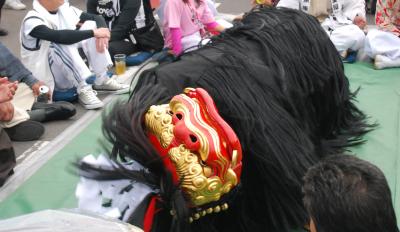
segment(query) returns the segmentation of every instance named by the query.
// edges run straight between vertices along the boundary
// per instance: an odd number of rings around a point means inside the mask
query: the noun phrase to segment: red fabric
[[[145,214],[143,226],[144,228],[143,227],[144,232],[150,232],[152,228],[154,217],[154,215],[159,211],[157,210],[156,212],[156,205],[157,197],[153,196],[151,200],[148,207],[146,212]]]

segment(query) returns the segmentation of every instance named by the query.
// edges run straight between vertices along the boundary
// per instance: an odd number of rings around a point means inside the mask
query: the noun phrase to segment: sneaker
[[[26,9],[26,5],[20,2],[22,1],[18,0],[6,0],[4,8],[6,8],[16,10],[22,10]]]
[[[105,81],[102,85],[98,85],[94,84],[93,87],[94,90],[104,92],[109,92],[117,94],[121,94],[128,93],[129,91],[129,85],[119,83],[113,78],[109,78],[109,79]]]
[[[91,86],[84,86],[86,87],[82,87],[79,94],[79,101],[83,106],[86,109],[93,109],[102,108],[104,105],[102,101],[97,98],[97,92],[92,89]]]
[[[32,141],[37,140],[43,135],[45,130],[44,126],[40,123],[35,121],[29,120],[22,122],[10,128],[4,128],[8,135],[12,141]]]

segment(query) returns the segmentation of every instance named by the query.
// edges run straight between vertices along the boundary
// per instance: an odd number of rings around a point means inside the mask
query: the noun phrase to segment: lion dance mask
[[[91,194],[101,205],[95,211],[104,213],[111,212],[119,218],[142,228],[146,232],[170,231],[187,232],[248,232],[252,231],[287,232],[301,228],[308,222],[308,216],[302,201],[302,178],[308,168],[326,156],[337,153],[362,142],[362,136],[371,128],[366,122],[366,117],[353,103],[354,94],[350,90],[338,52],[316,19],[300,11],[264,7],[248,13],[240,23],[213,38],[211,42],[195,51],[183,55],[177,60],[145,71],[141,74],[129,100],[115,105],[104,118],[103,131],[107,140],[114,146],[108,161],[93,161],[81,163],[82,177],[106,182],[96,185],[98,189],[89,188]],[[80,205],[87,205],[89,196],[80,196]]]

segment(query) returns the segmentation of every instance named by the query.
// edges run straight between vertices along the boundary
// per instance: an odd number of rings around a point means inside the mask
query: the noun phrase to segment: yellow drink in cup
[[[115,66],[115,74],[117,75],[121,75],[125,73],[126,69],[126,65],[125,58],[126,58],[125,54],[117,54],[114,56]]]

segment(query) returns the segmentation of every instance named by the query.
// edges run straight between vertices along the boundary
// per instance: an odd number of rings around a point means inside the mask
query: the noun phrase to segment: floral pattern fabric
[[[377,2],[375,19],[376,23],[381,30],[387,31],[391,32],[397,36],[400,36],[400,0],[378,0]]]

